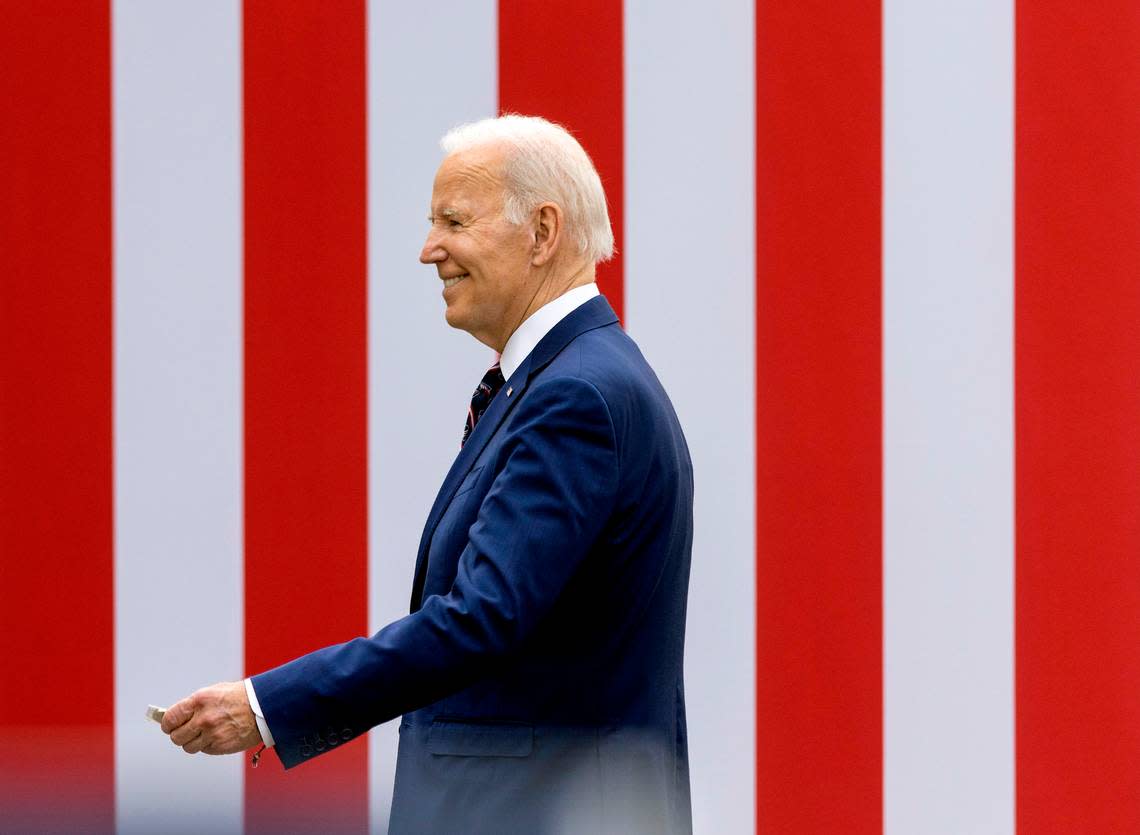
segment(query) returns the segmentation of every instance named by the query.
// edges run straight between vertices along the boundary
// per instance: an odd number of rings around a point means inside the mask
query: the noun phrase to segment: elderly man
[[[685,832],[691,829],[682,657],[692,536],[692,475],[689,454],[675,413],[658,380],[594,283],[595,264],[612,254],[613,244],[602,185],[585,151],[563,128],[536,117],[504,116],[456,128],[442,140],[447,154],[434,180],[429,233],[420,257],[442,280],[447,322],[501,353],[472,397],[458,455],[430,511],[417,554],[410,614],[371,636],[320,650],[245,681],[207,687],[168,709],[162,728],[188,752],[233,753],[265,741],[289,769],[402,714],[391,832]]]

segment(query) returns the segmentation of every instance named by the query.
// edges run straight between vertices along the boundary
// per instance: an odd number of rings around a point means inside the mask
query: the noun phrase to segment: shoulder
[[[663,406],[668,403],[668,398],[656,375],[634,341],[616,323],[584,332],[570,342],[540,375],[539,379],[573,378],[589,384],[602,399],[615,417],[653,405]]]
[[[594,424],[605,427],[612,436],[613,420],[610,407],[596,380],[580,373],[571,373],[563,366],[553,364],[533,379],[518,406],[517,414],[511,424],[513,430],[520,431],[540,427],[546,433],[553,428],[585,424]]]
[[[574,377],[590,382],[603,392],[612,388],[635,387],[646,383],[652,372],[635,342],[616,323],[587,331],[578,335],[553,359],[543,376]]]

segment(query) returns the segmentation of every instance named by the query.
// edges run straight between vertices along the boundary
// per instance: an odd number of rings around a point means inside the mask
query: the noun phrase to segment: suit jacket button
[[[311,757],[313,754],[313,750],[311,746],[307,744],[303,744],[300,748],[300,753],[302,757]]]
[[[325,743],[323,739],[318,739],[315,746],[316,750],[320,752],[324,751],[326,747]]]
[[[346,742],[352,739],[352,732],[350,728],[344,728],[341,734],[342,741]]]

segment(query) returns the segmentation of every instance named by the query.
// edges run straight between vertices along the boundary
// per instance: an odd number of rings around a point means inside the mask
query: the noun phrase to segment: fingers
[[[188,722],[173,731],[170,735],[171,742],[176,746],[183,747],[202,734],[203,730],[197,722]]]
[[[169,707],[161,724],[162,730],[168,734],[173,744],[182,748],[188,753],[196,753],[206,744],[200,721],[196,721],[199,705],[199,691]]]
[[[173,743],[188,753],[228,754],[245,750],[260,741],[260,735],[247,699],[243,682],[226,682],[202,689],[170,707],[163,718],[162,727]]]
[[[187,754],[194,754],[204,750],[208,745],[205,733],[199,733],[186,743],[181,746]]]
[[[176,703],[167,709],[161,724],[162,731],[169,734],[192,719],[197,707],[197,693]]]

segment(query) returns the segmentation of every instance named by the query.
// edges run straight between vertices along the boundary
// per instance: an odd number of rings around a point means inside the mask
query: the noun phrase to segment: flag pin
[[[508,386],[506,393],[507,397],[510,397],[513,391],[513,387]]]

